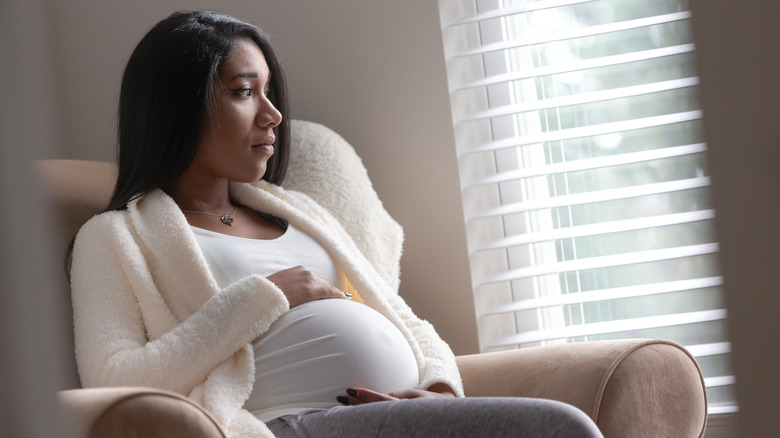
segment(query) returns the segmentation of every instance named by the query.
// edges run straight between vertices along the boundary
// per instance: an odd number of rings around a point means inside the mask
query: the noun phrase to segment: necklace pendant
[[[234,221],[234,220],[231,215],[225,214],[221,216],[220,219],[223,223],[231,227]]]

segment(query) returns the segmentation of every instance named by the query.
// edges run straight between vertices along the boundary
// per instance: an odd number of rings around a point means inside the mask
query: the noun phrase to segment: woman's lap
[[[456,399],[422,399],[372,403],[356,406],[337,407],[324,411],[314,411],[282,417],[267,423],[275,435],[282,438],[293,437],[343,437],[347,436],[384,437],[535,437],[576,438],[601,437],[595,424],[581,411],[567,404],[548,400],[521,398],[460,398]]]

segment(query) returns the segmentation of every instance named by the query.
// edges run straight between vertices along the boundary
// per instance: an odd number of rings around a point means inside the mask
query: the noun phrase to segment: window
[[[564,342],[641,337],[670,339],[686,346],[700,363],[705,377],[711,414],[736,411],[725,310],[709,192],[709,180],[701,128],[688,1],[677,0],[440,0],[449,85],[481,349],[485,351]]]

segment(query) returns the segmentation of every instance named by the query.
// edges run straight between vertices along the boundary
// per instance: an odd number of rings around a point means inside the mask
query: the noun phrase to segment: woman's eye
[[[236,90],[234,90],[235,94],[241,97],[247,98],[252,96],[252,89],[248,87],[244,87]]]
[[[270,86],[264,88],[263,93],[265,97],[269,97],[270,93],[271,95],[271,90]]]

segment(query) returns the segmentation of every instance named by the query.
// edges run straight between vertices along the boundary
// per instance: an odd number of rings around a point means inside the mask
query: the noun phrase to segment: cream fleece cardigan
[[[186,394],[208,411],[231,437],[272,437],[265,425],[241,407],[253,388],[254,372],[252,340],[266,331],[272,322],[290,308],[281,290],[265,278],[254,274],[219,290],[186,219],[172,199],[159,189],[129,203],[126,211],[114,211],[95,216],[83,226],[76,239],[71,273],[77,364],[84,387],[105,386],[151,386]],[[418,364],[421,389],[440,382],[448,384],[460,397],[464,394],[453,354],[428,323],[418,318],[397,294],[397,266],[380,274],[339,221],[309,196],[260,181],[254,184],[231,183],[230,194],[237,202],[260,211],[284,218],[319,241],[331,254],[354,292],[368,305],[381,313],[396,325],[410,343]],[[361,233],[358,225],[351,233]]]

